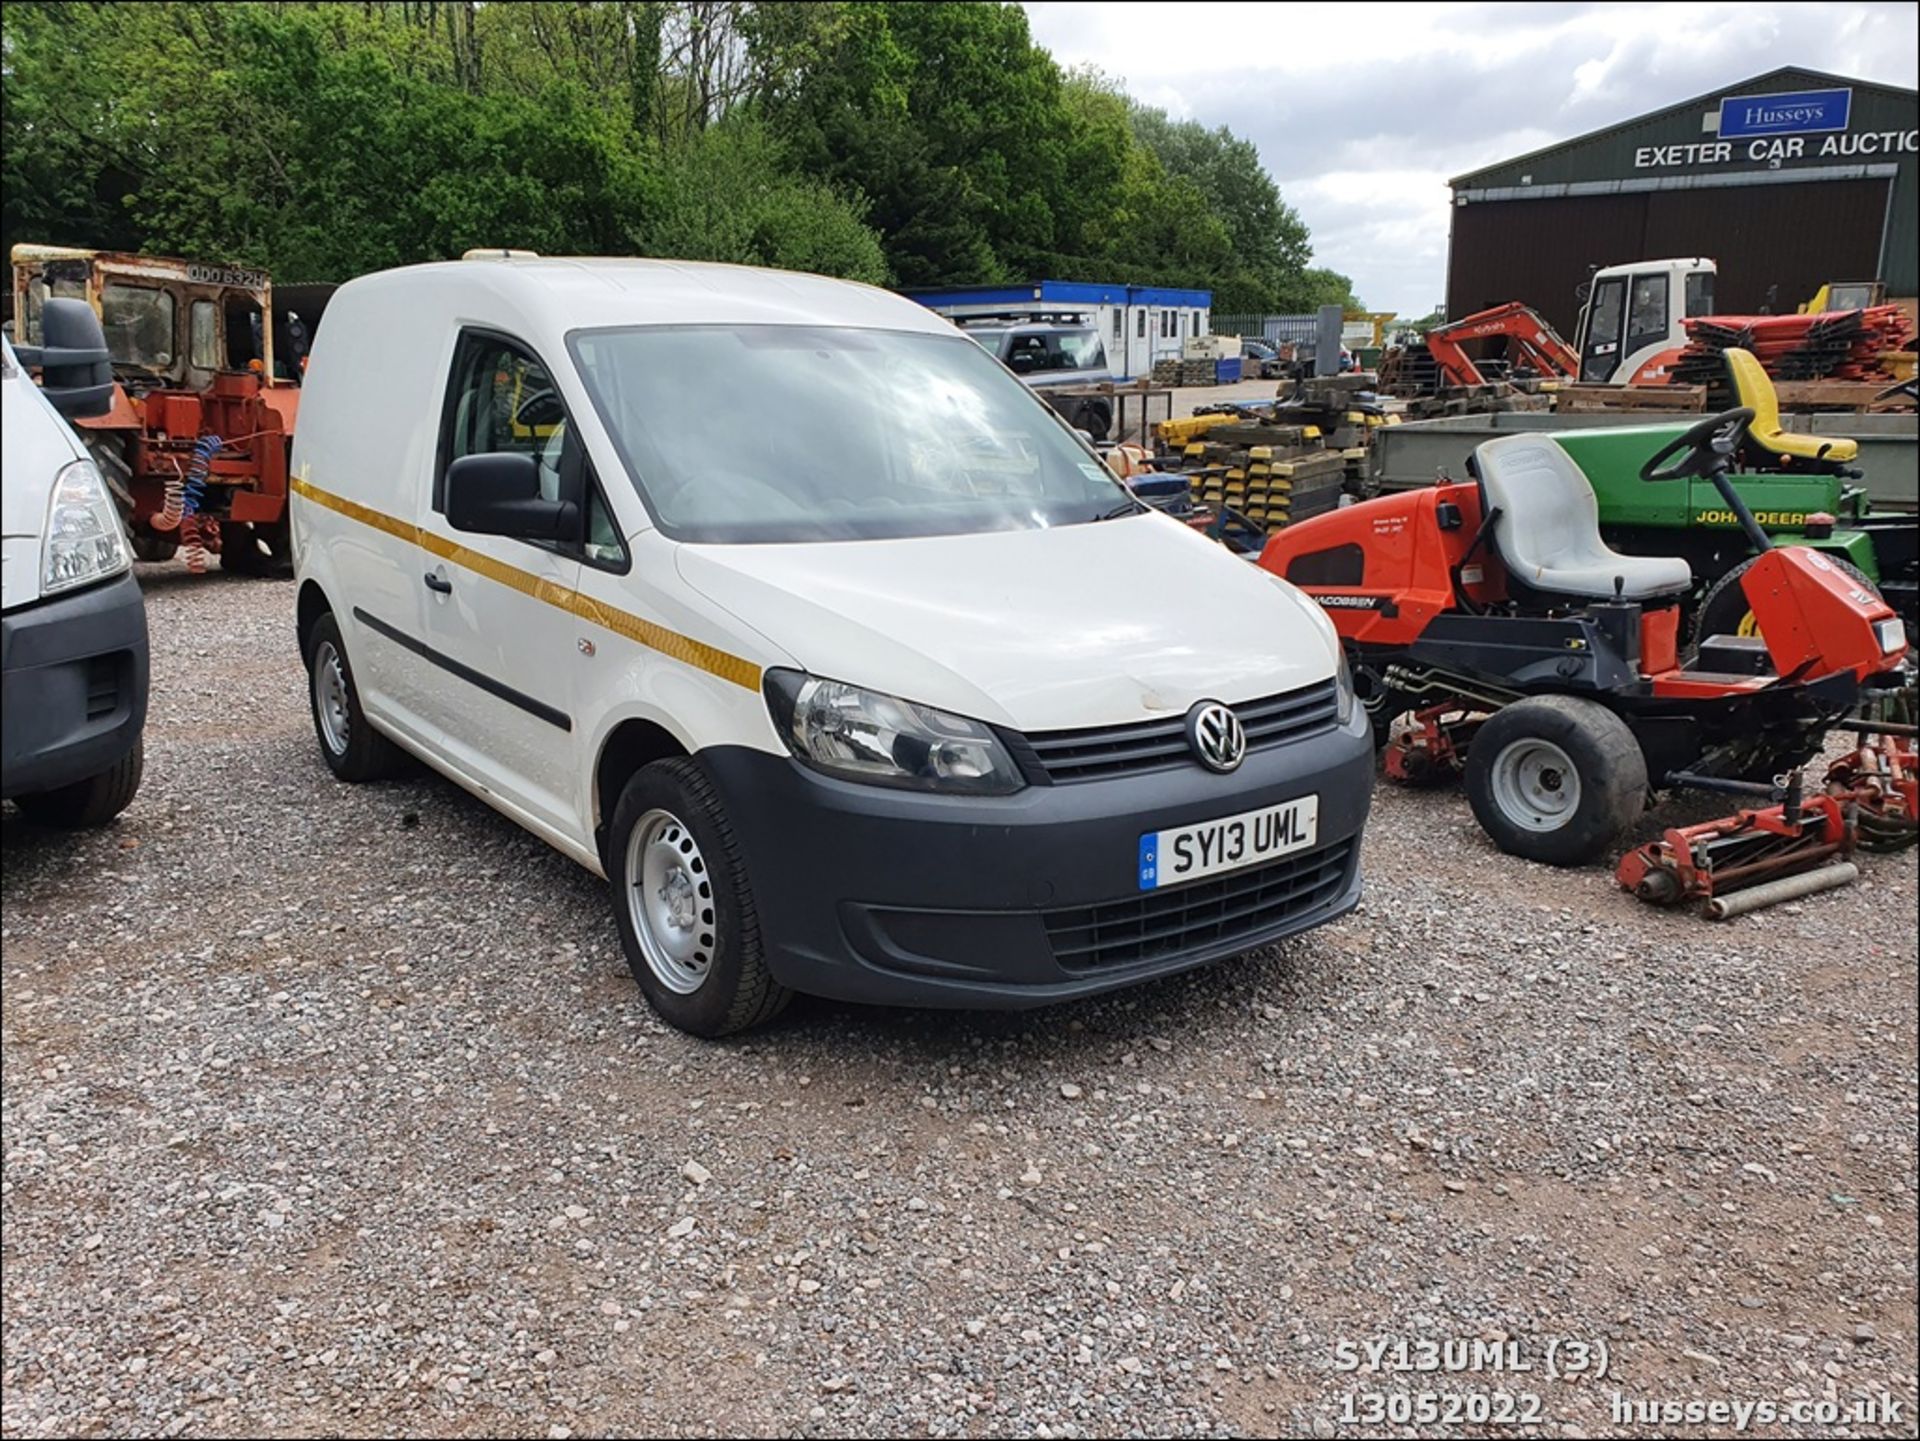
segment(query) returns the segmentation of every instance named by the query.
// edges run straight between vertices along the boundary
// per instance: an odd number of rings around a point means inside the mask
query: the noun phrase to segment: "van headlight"
[[[114,503],[93,462],[82,459],[65,466],[55,478],[43,535],[41,593],[47,595],[108,578],[131,568],[131,556]]]
[[[1336,690],[1337,724],[1343,727],[1349,723],[1354,711],[1356,698],[1350,664],[1345,648],[1341,646],[1338,650],[1338,656],[1335,680]]]
[[[1005,795],[1023,788],[1024,778],[993,731],[984,724],[892,696],[790,670],[774,669],[766,673],[765,693],[777,731],[797,759],[823,771],[849,779],[921,790],[982,795]]]

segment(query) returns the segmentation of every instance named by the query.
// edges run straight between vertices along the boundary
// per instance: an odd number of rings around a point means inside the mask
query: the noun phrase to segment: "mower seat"
[[[1614,598],[1616,577],[1622,581],[1619,593],[1625,600],[1645,602],[1683,594],[1694,584],[1690,568],[1684,558],[1627,556],[1610,550],[1600,535],[1595,494],[1584,474],[1560,446],[1546,435],[1520,433],[1481,443],[1474,455],[1486,507],[1500,510],[1491,539],[1512,578],[1528,589],[1556,596],[1601,600]]]
[[[1792,433],[1781,427],[1777,394],[1764,368],[1753,354],[1741,348],[1730,348],[1722,352],[1736,405],[1751,408],[1755,417],[1746,430],[1745,445],[1755,451],[1748,459],[1760,468],[1779,469],[1797,462],[1841,465],[1858,459],[1858,442],[1852,439]]]

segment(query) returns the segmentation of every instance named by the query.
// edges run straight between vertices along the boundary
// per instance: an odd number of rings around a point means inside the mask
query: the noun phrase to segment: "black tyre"
[[[157,532],[134,520],[134,503],[132,491],[132,434],[119,430],[103,430],[81,426],[75,431],[113,497],[135,559],[150,563],[168,561],[178,551],[178,536]]]
[[[1465,767],[1465,786],[1475,817],[1502,851],[1560,867],[1583,864],[1599,857],[1644,808],[1649,791],[1644,753],[1623,720],[1597,702],[1563,695],[1527,698],[1500,709],[1482,725],[1470,744]]]
[[[177,538],[145,529],[134,531],[130,538],[131,549],[136,560],[149,563],[158,563],[171,560],[178,551],[179,543]]]
[[[626,784],[615,807],[608,834],[605,860],[626,962],[652,1007],[670,1025],[694,1035],[714,1038],[764,1023],[783,1008],[792,994],[776,982],[767,968],[756,908],[737,842],[706,770],[692,758],[674,758],[643,766]]]
[[[1718,578],[1708,589],[1695,609],[1691,634],[1695,647],[1704,639],[1725,635],[1760,636],[1760,631],[1742,586],[1742,578],[1760,557],[1754,556],[1743,561]],[[1866,590],[1878,596],[1878,587],[1860,570],[1838,555],[1822,552],[1827,560]]]
[[[323,759],[339,780],[356,783],[380,779],[393,775],[405,766],[406,755],[396,744],[370,726],[361,709],[351,667],[336,620],[330,611],[316,622],[309,637],[307,656],[310,706]]]
[[[222,523],[221,564],[223,569],[236,574],[272,578],[289,578],[293,573],[289,526],[283,521],[273,525],[250,523]]]
[[[39,825],[61,829],[80,829],[101,826],[122,812],[136,796],[144,771],[143,740],[137,740],[132,750],[116,764],[91,777],[48,791],[17,796],[16,803],[26,817]]]
[[[1097,440],[1104,440],[1109,437],[1112,426],[1112,409],[1105,401],[1093,401],[1082,410],[1082,427]]]
[[[132,433],[121,430],[102,430],[85,426],[74,428],[116,502],[124,520],[131,515],[133,507],[131,449],[133,442]]]

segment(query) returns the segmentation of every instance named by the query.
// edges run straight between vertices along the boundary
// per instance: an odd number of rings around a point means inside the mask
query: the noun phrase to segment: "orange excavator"
[[[1463,342],[1501,336],[1507,339],[1515,370],[1524,364],[1541,377],[1571,379],[1579,375],[1579,355],[1542,316],[1523,302],[1513,301],[1434,328],[1426,334],[1426,345],[1439,371],[1439,383],[1444,386],[1463,386],[1487,384],[1487,378],[1462,348]]]

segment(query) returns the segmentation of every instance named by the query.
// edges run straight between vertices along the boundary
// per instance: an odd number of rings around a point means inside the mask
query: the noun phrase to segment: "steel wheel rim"
[[[651,972],[662,985],[675,994],[691,995],[707,981],[716,950],[717,925],[711,872],[689,827],[671,812],[655,808],[643,814],[630,833],[625,862],[626,898],[632,927]]]
[[[1567,753],[1554,743],[1534,737],[1509,742],[1494,760],[1491,778],[1495,800],[1504,816],[1521,828],[1534,833],[1552,833],[1567,824],[1578,810],[1582,792],[1579,774]]]
[[[351,730],[347,680],[343,661],[336,647],[330,642],[322,641],[315,654],[313,676],[313,696],[315,712],[324,742],[334,755],[343,755],[348,748]]]

